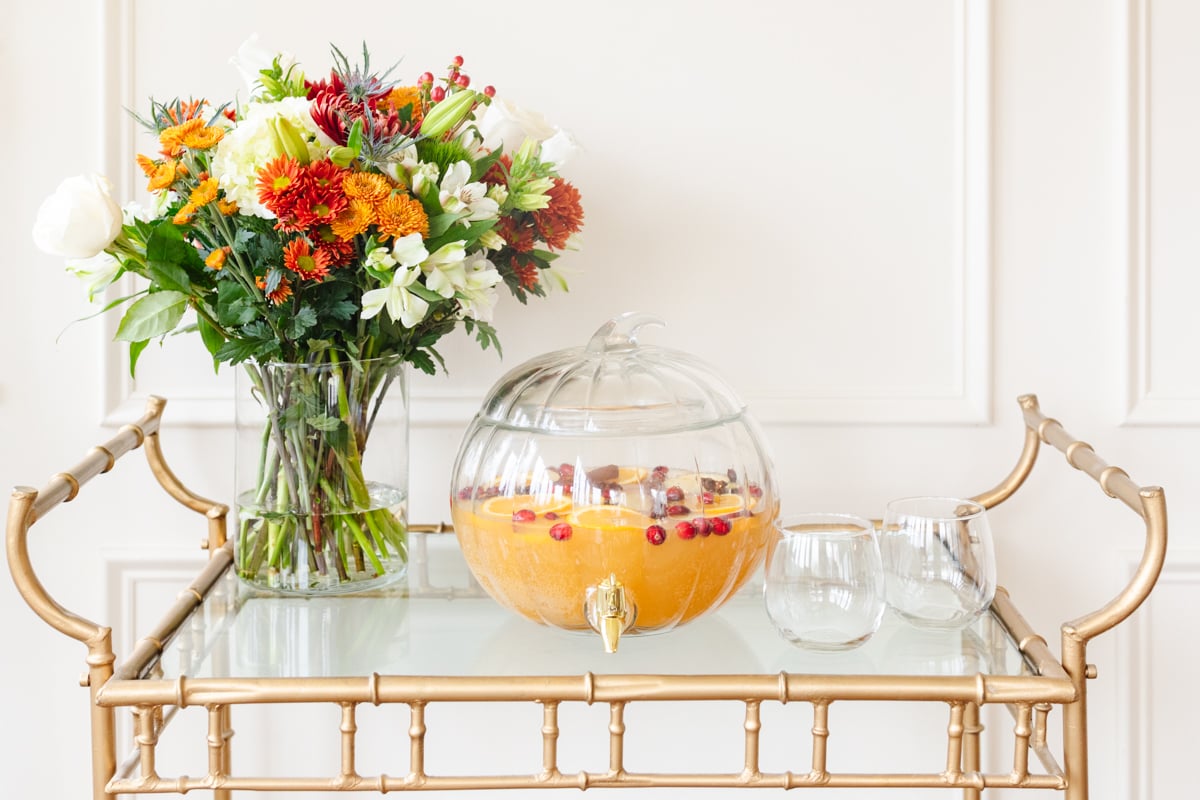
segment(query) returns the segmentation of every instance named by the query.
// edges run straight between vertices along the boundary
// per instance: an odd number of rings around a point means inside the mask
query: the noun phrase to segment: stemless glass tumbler
[[[781,635],[798,646],[814,650],[846,650],[862,644],[878,630],[885,607],[881,559],[872,523],[859,517],[837,514],[802,514],[788,517],[777,524],[780,537],[767,562],[764,595],[768,615]]]
[[[993,544],[985,509],[975,501],[943,497],[914,497],[895,500],[888,504],[879,541],[883,559],[887,602],[902,617],[917,626],[936,629],[958,629],[970,624],[989,607],[995,594],[996,574]]]

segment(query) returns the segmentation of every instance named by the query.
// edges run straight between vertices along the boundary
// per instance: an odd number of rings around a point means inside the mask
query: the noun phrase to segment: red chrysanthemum
[[[329,263],[328,254],[319,249],[314,251],[307,240],[300,236],[288,242],[284,249],[284,266],[304,280],[320,280],[329,274]]]
[[[484,175],[481,180],[488,185],[507,185],[508,175],[512,165],[512,160],[507,154],[503,154],[498,160],[491,165]]]
[[[581,229],[584,215],[580,202],[580,193],[568,182],[560,178],[556,178],[552,187],[547,191],[550,201],[547,208],[533,211],[532,215],[538,234],[546,243],[550,249],[562,249],[566,244],[570,236]]]
[[[306,232],[319,225],[331,223],[346,209],[348,202],[342,191],[342,182],[346,171],[327,161],[312,162],[303,169],[297,190],[285,214],[276,214],[280,218],[275,228],[284,232]]]
[[[525,253],[530,251],[535,247],[534,229],[531,223],[527,221],[519,221],[512,217],[501,217],[495,229],[496,231],[506,242],[508,247],[519,253]]]
[[[258,173],[257,187],[259,200],[269,211],[282,220],[290,216],[290,212],[301,189],[301,181],[302,175],[299,163],[294,159],[286,155],[282,155],[264,166]]]
[[[521,288],[531,291],[537,287],[539,279],[539,271],[537,266],[531,261],[526,261],[518,256],[513,259],[512,264],[512,268],[519,281]]]
[[[355,108],[354,104],[343,94],[327,90],[315,93],[310,87],[310,114],[317,127],[339,146],[345,146],[348,139],[349,129],[355,119],[361,116],[361,110]]]

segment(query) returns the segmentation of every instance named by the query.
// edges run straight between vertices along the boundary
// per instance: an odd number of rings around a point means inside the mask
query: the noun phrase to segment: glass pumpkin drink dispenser
[[[779,507],[771,467],[755,425],[729,386],[696,357],[676,350],[638,344],[639,328],[660,322],[646,315],[629,314],[606,322],[586,345],[536,357],[508,373],[493,388],[464,436],[452,474],[452,519],[465,559],[480,584],[501,604],[534,621],[571,630],[596,630],[610,653],[615,651],[621,635],[666,631],[719,606],[744,584],[766,555]]]

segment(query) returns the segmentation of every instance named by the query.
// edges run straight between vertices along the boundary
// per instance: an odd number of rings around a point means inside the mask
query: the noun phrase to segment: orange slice
[[[481,512],[488,515],[506,518],[511,518],[516,511],[524,509],[532,510],[535,514],[542,515],[549,512],[562,513],[569,511],[572,505],[570,499],[556,496],[514,495],[512,496],[498,496],[490,498],[482,505]]]
[[[648,473],[647,469],[640,467],[629,467],[623,466],[619,468],[619,472],[615,482],[622,485],[626,485],[639,483],[644,480]]]
[[[634,531],[643,532],[647,526],[654,524],[654,520],[641,512],[625,506],[615,505],[593,505],[576,509],[571,515],[572,524],[585,528],[590,528],[608,531]]]
[[[718,494],[713,496],[713,503],[701,505],[694,509],[706,516],[720,516],[740,512],[745,506],[743,498],[740,494]]]

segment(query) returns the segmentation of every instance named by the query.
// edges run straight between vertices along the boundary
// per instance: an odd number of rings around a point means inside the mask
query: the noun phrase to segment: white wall
[[[504,369],[545,350],[580,342],[608,315],[633,308],[655,311],[670,323],[657,341],[695,351],[718,363],[767,424],[788,509],[844,510],[877,516],[887,498],[916,493],[975,493],[1007,473],[1022,438],[1015,396],[1036,391],[1046,410],[1141,482],[1163,484],[1171,507],[1172,543],[1165,577],[1148,608],[1092,648],[1101,676],[1090,685],[1094,799],[1185,797],[1189,722],[1200,706],[1185,665],[1196,663],[1191,610],[1200,598],[1197,469],[1188,451],[1200,444],[1200,336],[1191,307],[1197,292],[1200,113],[1194,100],[1200,9],[1188,0],[932,0],[768,3],[693,2],[357,4],[209,2],[200,6],[135,0],[51,0],[10,6],[0,33],[1,150],[8,154],[0,198],[9,276],[0,323],[11,361],[0,380],[4,451],[0,484],[41,484],[137,415],[146,392],[170,397],[162,439],[175,470],[199,492],[227,498],[232,491],[227,375],[214,380],[195,341],[147,350],[136,387],[125,380],[110,321],[70,322],[90,312],[74,279],[33,248],[28,233],[38,202],[67,174],[108,171],[127,198],[135,189],[133,132],[118,107],[178,95],[228,96],[240,86],[226,59],[250,31],[295,52],[314,74],[327,64],[326,41],[351,49],[365,36],[379,62],[404,58],[398,72],[409,79],[461,52],[473,77],[574,132],[587,150],[567,171],[582,192],[588,219],[573,292],[524,307],[506,301],[496,317],[506,354],[503,364],[464,338],[446,344],[451,376],[418,382],[412,451],[428,468],[413,472],[414,519],[443,518],[444,485],[462,427],[487,387]],[[1141,545],[1137,520],[1049,451],[1020,495],[994,513],[1002,584],[1055,647],[1058,623],[1103,604],[1127,576]],[[0,601],[10,641],[0,671],[8,686],[0,744],[6,795],[42,799],[85,795],[88,782],[85,692],[75,687],[83,649],[45,628],[1,580]],[[139,454],[34,529],[31,547],[49,588],[66,606],[104,618],[110,592],[104,563],[192,558],[200,532],[189,514],[155,492]]]

